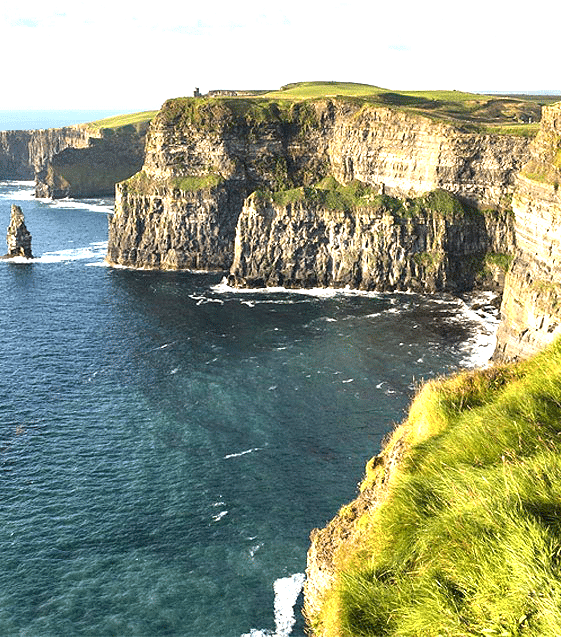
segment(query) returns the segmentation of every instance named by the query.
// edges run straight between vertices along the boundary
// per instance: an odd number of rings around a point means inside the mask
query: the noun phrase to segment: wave
[[[229,455],[225,455],[223,459],[229,459],[242,456],[258,451],[262,449],[261,447],[257,448],[252,448],[241,452],[228,454]]]
[[[87,210],[104,214],[112,214],[114,211],[114,198],[109,197],[99,198],[74,199],[72,198],[56,199],[35,197],[35,181],[8,180],[0,182],[2,186],[8,189],[0,193],[0,199],[7,199],[15,201],[31,201],[38,202],[51,208],[64,209],[74,209]]]
[[[44,263],[57,263],[75,261],[89,259],[94,259],[105,258],[107,249],[107,241],[89,244],[89,246],[44,253],[39,257],[33,260],[33,262]]]
[[[4,192],[0,192],[0,199],[8,199],[16,201],[27,201],[36,200],[35,195],[35,181],[25,181],[11,180],[0,182],[4,185],[7,186],[10,190]]]
[[[458,299],[459,311],[458,321],[474,323],[476,326],[472,335],[460,349],[464,356],[460,363],[464,367],[470,368],[483,367],[488,364],[496,346],[496,338],[498,326],[500,321],[498,310],[492,301],[497,298],[494,292],[477,292],[464,299]]]
[[[47,199],[38,199],[52,208],[65,209],[72,209],[87,210],[104,214],[112,214],[114,211],[114,203],[109,201],[106,199],[79,199],[66,198],[57,200]]]
[[[382,293],[375,291],[368,291],[355,289],[350,287],[338,288],[323,287],[307,288],[287,288],[282,286],[274,287],[250,288],[239,288],[230,286],[227,282],[225,276],[220,283],[213,285],[210,289],[215,292],[221,294],[229,293],[230,294],[292,294],[317,297],[322,298],[331,298],[339,296],[359,296],[373,298],[379,298]]]
[[[289,637],[296,622],[294,607],[301,592],[305,581],[305,575],[301,572],[288,577],[277,579],[274,583],[273,587],[275,595],[274,604],[274,608],[276,631],[272,633],[266,630],[253,629],[248,633],[241,636],[244,637]]]

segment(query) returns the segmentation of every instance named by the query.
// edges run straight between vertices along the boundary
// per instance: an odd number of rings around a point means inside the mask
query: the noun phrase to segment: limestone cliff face
[[[512,251],[514,244],[512,216],[507,212],[486,214],[460,206],[446,214],[431,204],[430,197],[417,209],[393,208],[381,198],[378,204],[349,210],[333,210],[317,204],[304,202],[280,205],[255,195],[247,199],[237,224],[234,255],[229,280],[232,285],[247,287],[279,286],[294,287],[347,287],[369,290],[463,291],[472,289],[485,267],[484,260],[489,253],[504,254]]]
[[[245,200],[256,190],[276,191],[315,184],[330,174],[343,184],[357,180],[388,196],[411,197],[442,187],[475,205],[503,210],[512,194],[514,174],[528,158],[528,142],[523,138],[477,135],[413,114],[341,100],[323,100],[299,103],[278,103],[254,100],[169,100],[152,123],[148,135],[142,176],[118,186],[116,214],[110,223],[108,261],[136,267],[209,267],[227,269],[233,264],[236,227],[243,234],[256,203]],[[336,280],[365,287],[367,255],[357,252],[360,228],[366,223],[362,212],[353,220],[350,214],[341,226],[358,225],[337,250],[344,251],[345,241],[366,261],[350,267],[351,255],[345,256],[344,270],[354,269],[354,275],[334,272],[340,266],[328,266],[325,254],[314,256],[326,262],[314,276],[330,285]],[[259,279],[272,282],[274,278],[237,258],[232,280],[241,285],[251,285]],[[338,222],[322,220],[323,210],[295,206],[276,216],[296,214],[296,226],[304,216],[320,215],[310,226],[336,229]],[[294,270],[292,281],[287,267],[277,276],[287,285],[312,285],[302,269]],[[293,243],[294,255],[284,254],[283,262],[298,259],[303,247]],[[398,274],[400,279],[413,281],[418,275],[418,269],[409,264],[410,274]],[[404,236],[399,252],[413,237]],[[314,259],[311,249],[306,247],[306,259]],[[372,232],[379,221],[369,223]],[[488,241],[478,236],[476,242]]]
[[[36,180],[36,196],[49,198],[78,197],[113,195],[116,183],[131,176],[141,168],[144,158],[144,144],[148,122],[111,129],[100,129],[84,124],[55,129],[24,131],[0,131],[0,179]]]
[[[448,125],[435,122],[427,118],[390,110],[365,108],[357,113],[333,113],[333,131],[329,141],[328,152],[334,176],[345,183],[355,178],[371,185],[378,185],[385,193],[400,197],[414,196],[440,188],[453,193],[475,205],[495,207],[508,204],[507,200],[512,191],[514,176],[527,154],[528,143],[526,139],[503,136],[466,133]]]
[[[60,148],[51,154],[36,173],[36,196],[56,199],[66,197],[89,197],[113,195],[116,183],[128,178],[141,168],[144,158],[144,145],[148,122],[132,125],[115,128],[100,129],[84,126],[86,133],[82,143],[70,143],[64,148]]]
[[[242,203],[243,197],[235,191],[218,186],[198,189],[194,191],[175,190],[166,183],[160,186],[153,182],[141,184],[140,188],[132,181],[121,183],[117,189],[115,204],[116,212],[109,222],[109,241],[107,257],[109,262],[135,267],[165,269],[221,270],[230,262],[237,213]]]
[[[561,193],[559,189],[561,182],[561,102],[544,108],[540,130],[532,146],[531,159],[517,178],[512,205],[515,216],[515,228],[517,248],[514,261],[507,276],[501,309],[501,321],[497,337],[497,348],[495,354],[496,360],[512,360],[526,357],[538,351],[551,342],[561,331]]]
[[[11,179],[32,180],[37,172],[56,154],[68,147],[74,147],[78,148],[87,146],[91,133],[87,127],[80,125],[55,129],[33,130],[0,131],[0,179]]]

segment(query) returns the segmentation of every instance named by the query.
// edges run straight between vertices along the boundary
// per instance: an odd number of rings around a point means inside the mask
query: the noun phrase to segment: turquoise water
[[[0,261],[0,475],[2,498],[0,513],[0,635],[186,637],[303,636],[300,591],[310,530],[325,523],[354,495],[366,461],[378,451],[382,438],[402,416],[417,382],[469,362],[493,336],[480,334],[492,320],[455,299],[407,294],[358,294],[350,292],[231,291],[217,274],[151,272],[104,267],[109,200],[48,202],[31,198],[33,184],[22,182],[0,183],[0,229],[8,225],[10,203],[21,204],[33,239],[34,263]]]

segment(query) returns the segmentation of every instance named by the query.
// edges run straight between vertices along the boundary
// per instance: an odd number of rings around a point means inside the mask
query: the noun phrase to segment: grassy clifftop
[[[175,98],[165,103],[161,112],[168,122],[196,124],[205,127],[222,126],[245,120],[249,123],[272,121],[291,121],[310,116],[311,109],[306,109],[306,104],[314,100],[332,99],[352,102],[356,104],[397,109],[419,114],[467,128],[476,132],[533,136],[537,133],[542,106],[560,98],[549,96],[508,96],[488,95],[449,90],[437,91],[394,91],[366,84],[338,82],[302,82],[287,85],[278,90],[257,95],[219,96],[191,98]]]
[[[344,527],[346,540],[334,551],[335,583],[324,599],[319,615],[311,618],[316,635],[335,636],[486,636],[557,637],[561,632],[561,340],[532,359],[516,365],[500,366],[427,383],[414,400],[408,418],[396,431],[382,455],[369,463],[360,498],[367,501],[374,484],[379,486],[385,458],[399,447],[401,458],[385,486],[386,496],[381,503],[351,514],[352,507],[344,507],[332,525]]]
[[[128,126],[133,126],[146,125],[154,118],[158,111],[146,111],[136,113],[119,115],[95,121],[88,124],[89,127],[97,130],[122,128]]]

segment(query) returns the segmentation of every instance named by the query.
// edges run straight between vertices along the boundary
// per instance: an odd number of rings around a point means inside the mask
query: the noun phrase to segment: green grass
[[[346,185],[341,184],[333,176],[328,176],[313,186],[282,189],[272,193],[261,192],[259,197],[269,199],[280,205],[285,206],[299,202],[322,207],[328,210],[339,211],[349,211],[365,207],[377,209],[383,209],[396,217],[403,218],[410,218],[428,213],[435,213],[442,217],[450,219],[456,219],[470,216],[486,214],[458,200],[453,194],[441,189],[435,190],[418,197],[408,199],[404,201],[390,196],[379,194],[378,190],[358,180],[354,180]],[[495,211],[485,211],[492,215]]]
[[[203,189],[212,188],[218,186],[223,180],[222,176],[216,173],[211,173],[201,176],[188,176],[176,178],[171,181],[171,188],[185,192],[194,192]]]
[[[131,125],[141,124],[149,121],[154,118],[158,111],[145,111],[136,113],[119,115],[99,120],[89,123],[89,126],[98,129],[113,129]]]
[[[223,180],[222,176],[216,173],[209,173],[205,175],[193,176],[186,176],[168,179],[159,180],[155,180],[143,171],[140,171],[121,183],[121,186],[125,192],[148,196],[157,192],[160,188],[164,191],[170,189],[185,192],[193,192],[218,186]]]
[[[266,93],[265,97],[278,100],[301,100],[325,98],[358,99],[376,106],[386,106],[423,114],[432,118],[463,126],[474,132],[533,137],[537,132],[541,106],[551,100],[543,96],[508,96],[477,94],[453,90],[433,90],[421,91],[391,90],[367,84],[336,82],[301,82],[287,85],[280,90]]]
[[[264,97],[272,99],[303,99],[318,98],[334,96],[350,96],[361,97],[365,96],[376,95],[386,90],[379,87],[366,84],[330,81],[316,81],[312,82],[301,82],[286,85],[279,90],[266,93]]]
[[[271,198],[276,204],[284,206],[298,202],[306,202],[307,204],[320,206],[328,210],[339,211],[349,211],[361,207],[380,206],[386,198],[378,194],[377,190],[357,180],[345,185],[340,184],[332,177],[327,177],[312,187],[300,187],[292,189],[278,191],[271,194]]]
[[[385,107],[422,115],[438,121],[454,125],[467,132],[525,136],[534,136],[537,132],[542,100],[528,96],[524,98],[495,96],[454,91],[397,91],[366,84],[342,82],[301,82],[287,85],[279,90],[251,96],[227,97],[175,98],[167,101],[162,108],[159,115],[166,123],[185,128],[193,126],[215,132],[242,125],[253,128],[270,123],[299,123],[303,132],[319,125],[312,101],[327,99],[346,101],[358,110],[362,107]]]
[[[561,339],[527,362],[462,374],[451,379],[429,382],[418,395],[405,422],[396,435],[407,442],[407,450],[399,468],[393,475],[387,500],[372,513],[363,515],[356,524],[353,538],[336,557],[338,569],[337,583],[316,620],[328,636],[447,637],[489,636],[554,637],[561,635]],[[365,492],[374,480],[367,474]],[[370,473],[377,471],[375,464],[370,465]]]

